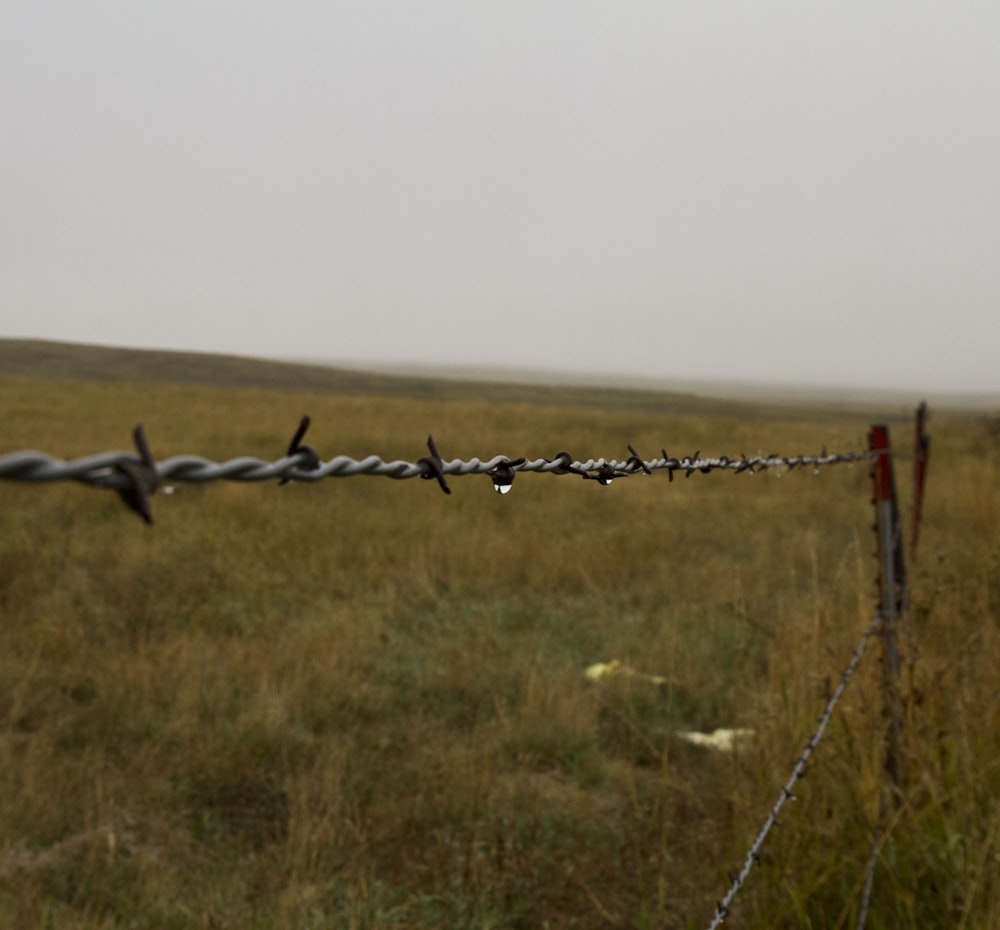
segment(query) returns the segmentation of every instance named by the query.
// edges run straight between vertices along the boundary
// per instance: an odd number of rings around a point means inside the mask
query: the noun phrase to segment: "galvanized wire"
[[[861,902],[855,930],[865,930],[866,923],[874,880],[874,874],[881,843],[881,827],[876,827],[873,838],[871,849],[867,863],[861,898]]]
[[[609,483],[614,479],[665,469],[671,479],[676,471],[687,476],[719,470],[754,473],[774,468],[818,467],[872,460],[869,452],[826,453],[816,455],[731,457],[703,457],[698,453],[681,457],[666,456],[644,460],[635,456],[623,461],[603,458],[576,460],[568,456],[515,460],[499,454],[485,460],[481,458],[440,460],[443,475],[491,474],[507,466],[513,473],[536,472],[560,475],[574,474]],[[221,462],[186,453],[155,461],[155,471],[159,481],[202,483],[221,480],[243,482],[266,481],[284,478],[300,482],[317,482],[327,478],[344,478],[365,475],[402,479],[435,477],[434,468],[424,459],[419,461],[385,460],[374,454],[358,460],[342,454],[319,462],[304,450],[272,461],[246,455]],[[0,455],[0,479],[34,483],[73,481],[100,488],[126,489],[130,483],[121,466],[142,463],[134,452],[108,451],[66,461],[40,451],[23,450]]]
[[[869,639],[873,636],[882,617],[881,611],[876,611],[868,627],[862,636],[838,684],[819,719],[818,727],[797,759],[790,775],[746,855],[743,866],[738,874],[730,874],[730,886],[724,897],[717,902],[715,914],[708,930],[716,930],[729,915],[731,903],[748,878],[755,864],[759,865],[761,860],[760,852],[769,833],[778,822],[778,816],[785,804],[796,798],[793,789],[806,772],[809,760],[823,736],[836,706],[861,660]]]

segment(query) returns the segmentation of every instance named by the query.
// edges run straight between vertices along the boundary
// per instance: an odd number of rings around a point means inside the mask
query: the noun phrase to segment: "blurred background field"
[[[821,472],[632,477],[606,488],[572,477],[526,474],[501,498],[483,475],[452,479],[449,497],[432,482],[365,477],[302,485],[212,483],[153,498],[154,527],[147,527],[112,494],[78,486],[0,483],[0,924],[14,927],[507,928],[695,927],[706,925],[838,679],[875,607],[875,548],[868,468],[839,466]],[[131,426],[142,421],[154,454],[279,457],[304,412],[319,454],[418,459],[432,431],[444,457],[626,457],[629,442],[644,456],[862,450],[870,422],[890,422],[896,451],[910,453],[912,406],[740,404],[644,392],[514,388],[406,378],[255,386],[249,362],[234,387],[208,360],[175,385],[161,365],[147,378],[137,357],[126,381],[7,373],[0,381],[0,453],[33,447],[64,458],[129,446]],[[931,411],[932,454],[919,560],[912,568],[912,640],[905,649],[905,782],[876,870],[869,927],[1000,926],[1000,677],[1000,431],[996,412]],[[853,927],[885,774],[879,648],[867,654],[800,789],[726,925]],[[731,754],[686,745],[678,731],[748,726],[756,735]],[[619,675],[592,682],[584,670],[612,659],[665,682]],[[895,464],[904,508],[909,500],[909,461]]]

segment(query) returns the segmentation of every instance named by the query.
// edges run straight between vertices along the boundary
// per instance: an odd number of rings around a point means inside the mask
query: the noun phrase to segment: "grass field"
[[[152,502],[157,524],[148,528],[112,494],[73,485],[0,485],[0,926],[68,928],[681,928],[705,926],[789,773],[875,608],[875,565],[868,469],[840,466],[812,472],[635,477],[604,487],[572,477],[526,474],[501,498],[483,475],[452,479],[449,497],[432,482],[363,478],[318,483],[185,486]],[[147,379],[138,360],[127,381],[19,376],[0,377],[0,452],[36,447],[64,458],[128,446],[132,424],[143,421],[154,454],[279,457],[303,412],[314,418],[308,439],[322,454],[417,459],[432,431],[445,458],[572,454],[625,459],[629,441],[644,455],[860,450],[876,411],[737,406],[626,392],[576,393],[565,387],[535,405],[530,393],[381,382],[379,389],[226,386],[226,372],[204,369],[204,384],[172,384],[169,369]],[[904,782],[884,832],[868,927],[1000,927],[1000,431],[996,414],[932,413],[933,447],[919,561],[912,568],[912,634],[905,638]],[[880,648],[872,643],[800,788],[726,923],[731,927],[853,927],[880,799],[886,795]],[[681,742],[678,731],[750,726],[756,736],[729,755]],[[621,675],[591,682],[584,669],[614,658],[665,683]],[[910,451],[910,421],[886,411],[898,450]],[[909,462],[896,463],[904,507],[909,501]]]

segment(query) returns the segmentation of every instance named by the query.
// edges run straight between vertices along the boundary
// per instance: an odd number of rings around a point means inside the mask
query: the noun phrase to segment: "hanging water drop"
[[[515,475],[515,469],[525,463],[526,459],[522,458],[513,461],[509,460],[505,460],[501,462],[488,473],[492,480],[495,492],[499,494],[506,494],[510,491]]]

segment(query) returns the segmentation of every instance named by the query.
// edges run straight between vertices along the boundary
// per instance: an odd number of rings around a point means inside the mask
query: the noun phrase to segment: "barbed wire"
[[[122,451],[103,452],[66,461],[36,450],[22,450],[0,455],[0,479],[38,483],[73,481],[94,487],[117,490],[127,502],[150,522],[148,499],[164,481],[199,483],[221,480],[244,482],[273,480],[307,482],[364,475],[383,476],[399,480],[413,478],[436,479],[444,493],[450,493],[447,476],[481,474],[491,476],[497,493],[508,493],[517,473],[530,472],[579,476],[607,486],[617,479],[664,469],[672,482],[676,471],[686,476],[720,470],[753,474],[775,468],[820,467],[872,460],[870,451],[827,452],[825,448],[818,455],[776,455],[703,457],[698,450],[692,455],[670,456],[664,448],[659,458],[643,459],[629,443],[630,457],[622,461],[602,458],[576,459],[567,451],[559,451],[551,458],[512,458],[503,455],[481,458],[443,460],[432,435],[426,440],[430,453],[413,461],[384,459],[374,453],[359,460],[343,454],[324,461],[313,447],[301,443],[311,420],[303,416],[284,457],[271,461],[247,455],[220,462],[187,453],[156,461],[150,452],[141,423],[132,433],[139,454]]]
[[[874,880],[874,874],[878,858],[882,834],[880,825],[877,825],[874,831],[870,853],[866,864],[865,875],[862,889],[861,900],[856,926],[856,930],[865,930],[866,923]]]
[[[731,903],[748,878],[755,864],[759,865],[761,861],[760,851],[771,829],[778,824],[778,815],[787,802],[797,798],[792,789],[806,773],[809,760],[823,736],[836,706],[861,660],[869,639],[874,635],[882,616],[879,609],[873,616],[841,677],[839,684],[832,694],[821,716],[816,730],[795,762],[790,775],[746,855],[742,868],[738,874],[729,873],[730,886],[724,897],[717,902],[715,914],[708,930],[717,930],[729,914]]]
[[[622,462],[601,458],[578,461],[568,458],[511,460],[501,454],[485,460],[477,458],[441,460],[444,475],[496,474],[499,469],[509,468],[512,473],[535,472],[582,475],[609,485],[613,479],[656,470],[706,473],[718,469],[764,471],[772,467],[823,466],[847,462],[867,461],[871,454],[865,452],[810,455],[705,458],[698,455]],[[387,462],[376,454],[357,460],[342,454],[312,467],[302,453],[273,461],[247,456],[217,462],[195,455],[179,455],[157,462],[156,471],[159,479],[196,483],[224,480],[251,482],[282,478],[303,482],[316,482],[326,478],[377,475],[398,479],[434,477],[433,469],[424,463],[396,460]],[[128,486],[128,481],[123,475],[111,473],[125,463],[137,463],[136,455],[125,452],[107,452],[65,461],[41,452],[19,451],[0,455],[0,478],[25,482],[45,482],[72,480],[98,487],[119,489]]]

